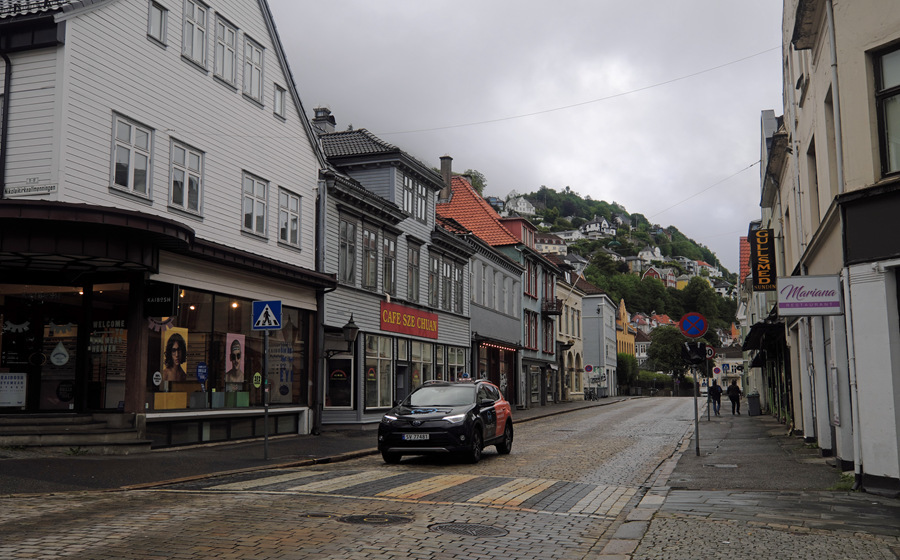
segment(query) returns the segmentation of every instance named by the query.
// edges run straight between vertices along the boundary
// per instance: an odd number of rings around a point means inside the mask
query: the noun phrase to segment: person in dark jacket
[[[713,379],[712,386],[709,390],[709,395],[712,402],[714,412],[716,416],[720,416],[721,398],[723,392],[722,388],[718,384],[717,380]]]
[[[742,393],[741,389],[737,385],[736,380],[732,380],[731,384],[727,390],[727,394],[732,404],[732,415],[736,414],[740,415],[740,400]]]

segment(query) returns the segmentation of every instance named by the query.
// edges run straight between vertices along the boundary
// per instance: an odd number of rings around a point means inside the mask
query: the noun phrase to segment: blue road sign
[[[692,312],[684,315],[679,323],[679,328],[683,335],[692,338],[698,338],[704,335],[707,331],[708,327],[708,323],[704,316],[696,312]]]
[[[252,302],[252,330],[280,330],[282,323],[282,302],[279,300],[271,301],[256,301]]]

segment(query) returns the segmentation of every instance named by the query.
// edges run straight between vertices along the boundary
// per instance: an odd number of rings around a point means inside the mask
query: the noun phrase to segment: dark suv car
[[[503,397],[499,389],[490,382],[479,380],[472,382],[428,382],[418,388],[383,417],[378,430],[378,448],[386,463],[398,463],[403,455],[420,455],[434,453],[461,453],[472,463],[479,462],[484,446],[494,445],[500,454],[510,454],[513,438],[513,425],[510,405]]]

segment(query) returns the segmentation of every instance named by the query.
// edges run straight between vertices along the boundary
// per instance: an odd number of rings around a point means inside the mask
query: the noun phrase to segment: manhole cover
[[[382,525],[391,524],[408,523],[414,520],[410,517],[384,514],[369,514],[367,515],[352,515],[339,518],[339,521],[346,523],[357,524],[367,524]]]
[[[499,537],[507,535],[509,532],[503,529],[491,526],[478,524],[458,523],[447,523],[434,525],[430,527],[431,531],[460,535],[483,537]]]

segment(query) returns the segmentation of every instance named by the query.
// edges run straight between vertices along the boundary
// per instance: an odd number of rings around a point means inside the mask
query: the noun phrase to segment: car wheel
[[[401,455],[397,453],[382,452],[382,456],[385,463],[390,464],[398,464],[401,460]]]
[[[513,429],[511,424],[507,423],[505,427],[503,438],[500,443],[496,444],[496,448],[499,454],[509,454],[511,451],[513,440]]]
[[[483,440],[480,426],[476,426],[472,439],[472,448],[469,452],[468,458],[470,463],[474,464],[479,462],[481,458],[483,447]]]

